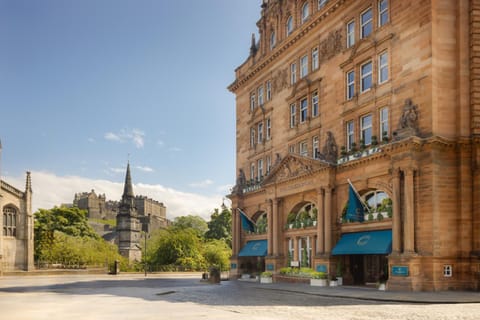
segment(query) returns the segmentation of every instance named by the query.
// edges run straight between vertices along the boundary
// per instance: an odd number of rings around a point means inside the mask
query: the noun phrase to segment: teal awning
[[[240,257],[251,257],[266,256],[267,254],[267,240],[251,240],[253,241],[248,241],[245,246],[241,249],[238,255]]]
[[[381,231],[375,231],[351,233],[343,234],[338,242],[332,251],[332,255],[349,255],[372,254],[387,254],[391,253],[392,247],[392,230],[383,230]]]

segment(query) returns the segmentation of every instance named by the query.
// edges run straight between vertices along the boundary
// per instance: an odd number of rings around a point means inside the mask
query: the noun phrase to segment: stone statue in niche
[[[332,132],[328,130],[327,135],[327,137],[323,150],[321,157],[324,161],[331,163],[336,163],[338,155],[338,147],[335,141],[335,139]]]
[[[398,128],[393,134],[395,140],[400,140],[404,138],[417,135],[419,130],[418,125],[418,109],[416,104],[415,106],[409,97],[405,102],[403,109],[402,114],[400,118]]]

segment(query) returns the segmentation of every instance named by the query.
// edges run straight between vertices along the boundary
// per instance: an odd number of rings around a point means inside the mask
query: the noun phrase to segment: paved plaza
[[[262,285],[256,282],[224,281],[219,285],[200,283],[200,274],[168,274],[156,275],[122,274],[117,276],[97,275],[67,275],[4,277],[0,278],[0,319],[66,319],[70,320],[83,319],[245,319],[384,319],[480,319],[480,293],[467,292],[459,293],[452,292],[440,293],[391,293],[362,288],[319,288],[306,285],[282,284]]]

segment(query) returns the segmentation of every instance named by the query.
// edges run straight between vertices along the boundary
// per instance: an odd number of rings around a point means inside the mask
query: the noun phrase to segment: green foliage
[[[101,224],[108,225],[114,227],[117,225],[116,219],[97,219],[89,218],[88,220],[92,222],[98,223]]]
[[[207,265],[219,267],[221,271],[229,270],[231,253],[231,249],[224,241],[220,240],[211,240],[204,244],[203,249],[203,256],[207,264]]]
[[[272,277],[273,275],[273,273],[268,271],[265,271],[261,273],[260,276],[266,278]]]
[[[177,230],[182,230],[189,229],[193,230],[198,237],[204,237],[208,229],[207,222],[199,216],[189,215],[185,216],[176,217],[173,222],[172,227]]]
[[[208,230],[205,234],[205,239],[214,239],[221,240],[227,243],[230,248],[232,244],[232,232],[231,228],[232,222],[232,213],[227,207],[223,206],[221,213],[218,209],[215,209],[210,218],[210,220],[207,224]]]
[[[289,276],[294,277],[311,278],[313,273],[315,272],[313,269],[305,267],[299,268],[285,267],[280,269],[280,274]]]
[[[311,278],[316,279],[327,279],[327,276],[325,272],[312,272],[311,274]]]
[[[292,223],[296,220],[296,214],[292,212],[290,212],[287,217],[287,223],[291,224]]]

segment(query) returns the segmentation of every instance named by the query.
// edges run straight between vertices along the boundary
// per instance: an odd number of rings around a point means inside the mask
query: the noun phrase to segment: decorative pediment
[[[328,163],[321,160],[316,160],[295,154],[289,154],[277,164],[275,165],[270,174],[262,183],[264,185],[272,183],[276,183],[285,181],[312,174],[317,171],[322,169],[331,167],[331,164]]]

